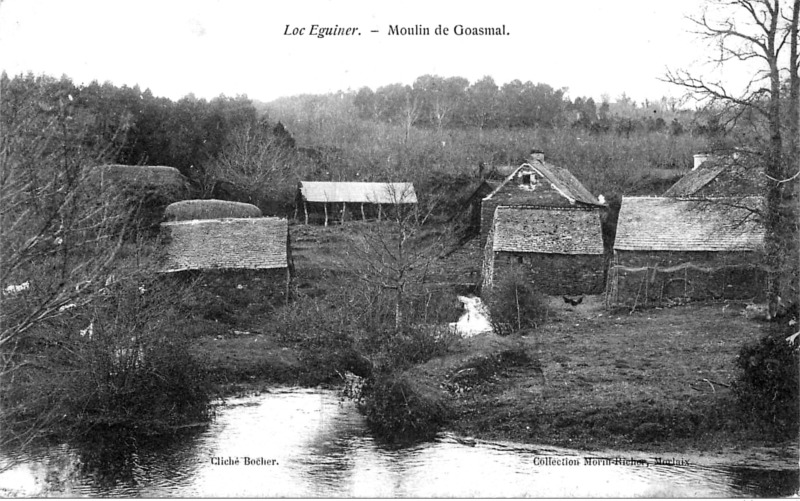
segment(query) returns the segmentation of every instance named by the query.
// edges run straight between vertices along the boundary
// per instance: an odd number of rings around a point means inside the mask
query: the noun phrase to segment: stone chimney
[[[536,149],[532,149],[530,153],[530,158],[532,162],[535,162],[544,163],[545,159],[544,153],[542,150]]]
[[[694,170],[698,168],[703,163],[708,160],[710,155],[706,153],[699,153],[701,154],[697,154],[693,155],[694,161],[694,165],[692,170]]]

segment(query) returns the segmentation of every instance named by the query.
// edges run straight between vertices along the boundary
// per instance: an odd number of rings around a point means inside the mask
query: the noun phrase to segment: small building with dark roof
[[[231,278],[238,280],[241,286],[257,286],[286,294],[287,299],[292,267],[287,219],[269,217],[256,218],[228,218],[175,221],[162,223],[162,238],[165,247],[163,264],[160,270],[166,274],[180,274],[185,272],[195,276],[204,276],[207,284],[218,285],[229,282]]]
[[[504,273],[520,265],[527,269],[538,290],[546,294],[593,294],[602,292],[604,281],[604,252],[601,215],[606,206],[596,198],[567,170],[544,161],[542,152],[533,151],[530,161],[516,168],[501,184],[481,201],[481,243],[484,249],[482,284],[484,288],[491,288]]]
[[[733,152],[729,154],[713,154],[695,155],[696,167],[681,178],[676,183],[663,193],[663,197],[706,198],[757,196],[763,195],[766,191],[766,178],[763,166],[763,161],[753,154],[745,152]]]
[[[301,181],[299,186],[295,210],[296,219],[302,207],[305,223],[308,224],[310,219],[323,221],[326,226],[330,220],[338,219],[342,223],[348,215],[348,210],[353,213],[352,217],[363,219],[372,218],[381,218],[382,214],[387,208],[412,207],[417,204],[417,197],[412,183],[347,182],[321,182]]]
[[[736,198],[687,199],[663,197],[623,197],[619,217],[612,261],[608,275],[607,300],[610,305],[647,306],[669,302],[708,299],[759,299],[763,297],[766,277],[765,269],[760,263],[763,250],[765,230],[760,215],[764,198],[753,196]]]

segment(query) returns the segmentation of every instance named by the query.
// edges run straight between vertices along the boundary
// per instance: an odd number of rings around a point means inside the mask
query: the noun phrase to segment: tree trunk
[[[783,278],[785,258],[782,237],[785,230],[782,214],[784,183],[771,181],[767,194],[765,246],[769,268],[767,297],[768,301],[768,318],[772,319],[777,316],[780,305],[781,282]],[[774,180],[785,180],[782,155],[783,151],[781,124],[780,74],[776,57],[769,59],[770,95],[768,114],[770,141],[766,162],[765,174]],[[769,30],[770,35],[767,40],[769,54],[774,54],[777,29],[778,16],[774,15],[771,19]]]

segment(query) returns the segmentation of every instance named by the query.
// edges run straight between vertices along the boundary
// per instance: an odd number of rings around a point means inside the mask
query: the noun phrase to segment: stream
[[[764,462],[757,465],[716,457],[685,457],[680,454],[660,454],[666,464],[657,464],[652,453],[591,453],[551,447],[473,440],[442,433],[433,441],[400,448],[383,445],[372,438],[354,404],[330,390],[279,388],[258,396],[230,399],[218,408],[216,419],[205,428],[165,441],[107,440],[100,445],[66,444],[35,448],[24,453],[0,452],[0,466],[8,468],[0,475],[0,496],[109,497],[549,497],[763,497],[787,496],[797,493],[800,486],[798,465]]]

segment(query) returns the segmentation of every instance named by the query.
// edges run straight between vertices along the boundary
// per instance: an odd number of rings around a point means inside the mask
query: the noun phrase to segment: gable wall
[[[481,201],[480,232],[481,238],[480,242],[481,246],[485,245],[488,233],[492,225],[495,209],[499,206],[531,206],[554,207],[575,207],[569,200],[560,194],[551,184],[538,173],[533,173],[537,180],[534,190],[521,187],[521,174],[531,171],[524,169],[502,187],[489,199]]]

